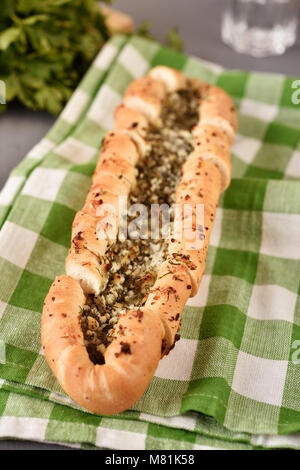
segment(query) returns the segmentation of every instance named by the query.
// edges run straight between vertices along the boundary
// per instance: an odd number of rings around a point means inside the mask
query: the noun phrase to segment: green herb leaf
[[[44,110],[57,115],[62,109],[103,44],[109,37],[104,18],[101,13],[98,0],[1,0],[0,19],[0,79],[5,82],[7,103],[15,99],[19,100],[27,107],[38,110]],[[182,42],[176,29],[172,28],[167,35],[167,44],[174,49],[182,51]],[[151,22],[146,22],[135,32],[145,37],[152,37],[150,32]],[[1,112],[6,107],[1,104]]]
[[[149,21],[146,21],[139,26],[135,32],[135,34],[137,34],[144,37],[152,37],[150,32],[151,24],[153,24]]]
[[[11,27],[0,33],[0,49],[2,50],[6,50],[11,44],[13,42],[20,36],[21,32],[20,28],[15,27]]]
[[[168,31],[168,32],[165,38],[165,44],[170,48],[178,52],[182,52],[183,50],[183,42],[181,38],[177,29],[178,28],[173,28]],[[150,21],[146,21],[140,25],[134,33],[134,34],[151,39],[155,39],[155,38],[151,32],[151,23]]]
[[[178,32],[177,28],[173,28],[167,33],[166,40],[167,46],[174,50],[175,50],[178,52],[182,52],[183,50],[183,42]]]
[[[93,59],[109,36],[97,0],[1,0],[0,25],[0,80],[4,80],[6,87],[6,102],[17,99],[28,107],[35,109],[42,109],[54,114],[59,113],[74,90]]]

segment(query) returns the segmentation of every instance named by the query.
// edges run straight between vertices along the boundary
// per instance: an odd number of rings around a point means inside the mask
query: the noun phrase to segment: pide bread
[[[42,317],[42,345],[49,365],[65,392],[77,403],[91,412],[102,414],[116,414],[128,409],[140,398],[148,386],[162,357],[169,353],[179,338],[182,311],[189,297],[196,295],[205,269],[206,256],[220,194],[230,183],[231,173],[230,150],[237,127],[236,112],[231,98],[221,89],[196,79],[190,79],[177,70],[162,65],[151,69],[147,76],[132,82],[126,90],[123,103],[115,109],[115,128],[108,133],[104,139],[90,189],[84,205],[74,219],[69,253],[66,262],[66,274],[56,278],[46,297]]]

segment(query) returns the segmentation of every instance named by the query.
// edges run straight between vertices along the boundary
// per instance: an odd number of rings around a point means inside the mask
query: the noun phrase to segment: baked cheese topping
[[[180,178],[182,165],[193,149],[191,130],[198,123],[199,96],[189,83],[186,89],[177,91],[169,94],[163,102],[160,127],[151,126],[147,132],[146,139],[149,149],[144,157],[137,165],[138,174],[136,187],[129,196],[128,203],[129,208],[134,204],[143,204],[148,210],[148,225],[142,235],[133,230],[125,240],[119,239],[106,254],[107,262],[108,283],[104,291],[97,296],[89,295],[81,314],[81,324],[87,349],[92,361],[97,364],[104,363],[103,353],[114,337],[114,328],[120,314],[127,309],[142,306],[145,302],[149,291],[155,282],[158,271],[165,258],[165,237],[153,238],[151,231],[151,213],[150,209],[154,204],[159,205],[165,204],[169,207],[170,227],[172,223],[172,205],[175,201],[175,190]],[[138,213],[127,217],[128,225],[136,218]]]

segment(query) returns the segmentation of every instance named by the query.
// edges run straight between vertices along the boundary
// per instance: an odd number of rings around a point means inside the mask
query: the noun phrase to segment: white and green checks
[[[34,147],[10,176],[0,196],[0,419],[0,437],[14,437],[114,449],[178,449],[283,447],[300,448],[300,387],[300,119],[300,107],[291,103],[293,78],[284,76],[230,71],[209,63],[173,52],[152,41],[136,37],[117,36],[108,42],[95,60],[64,110],[46,137]],[[205,274],[198,295],[188,302],[184,312],[180,340],[173,351],[161,361],[149,388],[133,409],[112,418],[92,415],[78,408],[63,392],[47,366],[40,344],[40,320],[44,298],[55,276],[64,273],[64,264],[70,242],[70,229],[75,214],[82,206],[90,184],[102,138],[113,123],[113,110],[122,100],[122,94],[132,79],[142,76],[151,66],[165,64],[183,70],[187,75],[199,77],[222,87],[232,95],[239,111],[239,128],[237,138],[232,148],[233,178],[231,185],[222,197],[211,239]]]

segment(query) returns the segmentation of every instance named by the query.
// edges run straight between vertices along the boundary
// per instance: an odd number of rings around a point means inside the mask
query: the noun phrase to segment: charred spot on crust
[[[161,349],[161,353],[162,355],[165,351],[167,344],[167,343],[166,339],[162,339]]]
[[[119,325],[119,335],[124,336],[125,335],[125,331],[123,331],[127,328],[125,326],[125,328],[121,325]]]
[[[115,356],[118,357],[123,353],[124,354],[131,354],[131,351],[130,344],[126,342],[121,341],[120,344],[121,346],[120,351],[119,353],[115,353]]]
[[[141,322],[143,317],[143,311],[139,309],[138,308],[136,315],[138,319],[139,322]]]
[[[176,342],[180,339],[180,335],[178,334],[176,334],[174,340],[173,344],[172,345],[169,350],[169,353],[175,346]]]
[[[121,343],[121,348],[120,352],[126,354],[131,354],[130,344],[126,342],[121,342],[120,345]]]

